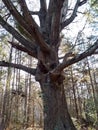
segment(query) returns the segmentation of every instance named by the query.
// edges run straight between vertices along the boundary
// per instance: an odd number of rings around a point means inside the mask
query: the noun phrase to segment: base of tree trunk
[[[41,85],[43,92],[42,91],[43,95],[43,99],[44,111],[44,130],[76,130],[76,129],[73,123],[69,113],[68,111],[67,104],[65,96],[64,88],[63,84],[62,84],[58,86],[58,87],[54,85],[56,84],[47,84],[47,85],[42,83]]]

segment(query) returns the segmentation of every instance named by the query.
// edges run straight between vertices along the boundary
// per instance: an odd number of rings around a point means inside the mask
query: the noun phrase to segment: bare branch
[[[56,69],[54,69],[52,73],[60,73],[62,70],[70,65],[71,65],[79,61],[80,61],[85,58],[89,56],[90,56],[95,53],[95,52],[98,48],[98,39],[93,45],[84,52],[75,56],[74,58],[70,59],[65,62],[64,59],[62,63],[58,65]]]
[[[29,49],[29,50],[34,52],[34,58],[36,56],[36,52],[35,54],[36,48],[33,43],[29,41],[26,39],[21,35],[10,25],[5,21],[4,21],[2,17],[0,15],[0,23],[2,26],[3,27],[11,34],[14,36],[12,37],[14,37],[23,45],[28,49]]]
[[[38,29],[35,25],[35,21],[34,24],[29,24],[24,20],[23,16],[20,15],[20,14],[10,0],[2,0],[10,12],[15,18],[18,22],[24,29],[30,33],[35,40],[38,45],[40,46],[43,51],[44,51],[50,52],[51,49],[50,48],[46,42],[44,40],[41,34]]]
[[[8,41],[12,46],[14,48],[24,52],[31,56],[35,57],[36,59],[37,57],[36,58],[37,54],[36,49],[35,52],[29,50],[25,47],[21,45],[20,45],[17,43]],[[36,55],[35,56],[35,54],[36,54]]]
[[[70,18],[66,19],[61,25],[61,30],[65,27],[69,25],[71,22],[72,24],[72,22],[75,18],[77,15],[76,15],[78,8],[87,2],[87,0],[83,0],[81,3],[80,0],[77,0],[77,1],[74,8],[72,15],[71,14]]]
[[[38,15],[39,17],[40,12],[38,11],[29,11],[31,15]]]
[[[11,67],[19,69],[31,74],[34,75],[36,74],[36,69],[35,69],[21,65],[22,64],[9,63],[4,61],[0,61],[0,66],[5,67]]]
[[[72,14],[70,18],[66,19],[61,25],[61,30],[68,25],[74,20],[77,15],[76,14],[79,6],[80,0],[77,0],[77,1]]]
[[[46,0],[40,0],[40,9],[39,13],[40,25],[42,31],[43,33],[45,29],[43,28],[45,28],[46,18],[47,11]]]
[[[79,4],[79,6],[81,6],[87,2],[87,0],[82,0]]]
[[[18,0],[20,4],[21,8],[23,12],[23,16],[25,20],[29,25],[33,25],[38,28],[38,25],[37,25],[29,12],[27,5],[25,1],[26,0]]]

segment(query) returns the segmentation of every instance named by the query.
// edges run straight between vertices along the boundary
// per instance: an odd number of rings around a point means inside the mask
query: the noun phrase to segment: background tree
[[[2,12],[5,8],[7,12],[7,14],[1,14],[0,17],[0,22],[1,26],[7,30],[16,40],[13,42],[14,41],[9,41],[9,42],[12,46],[13,47],[24,52],[25,52],[36,59],[37,59],[37,66],[34,68],[28,66],[20,63],[12,63],[5,61],[0,61],[0,66],[8,67],[12,67],[23,70],[35,76],[36,81],[38,81],[41,87],[44,111],[44,130],[53,130],[57,129],[62,130],[76,130],[75,126],[74,126],[69,113],[68,110],[65,94],[64,90],[64,86],[63,82],[64,78],[64,69],[73,64],[95,53],[98,47],[98,40],[94,41],[90,47],[85,49],[84,51],[81,51],[75,55],[73,49],[71,52],[70,50],[66,51],[63,57],[62,61],[60,61],[59,52],[59,48],[61,44],[61,33],[65,27],[72,23],[75,18],[76,18],[78,9],[82,6],[87,2],[87,0],[83,0],[83,1],[78,0],[75,2],[73,10],[69,14],[69,1],[67,0],[49,0],[49,2],[48,7],[46,0],[42,0],[38,1],[40,6],[39,11],[32,11],[29,9],[27,4],[25,0],[24,1],[20,0],[13,2],[15,1],[7,0],[2,0],[2,2],[1,2],[3,6],[1,10]],[[32,16],[33,15],[37,15],[39,18],[40,24],[37,24]],[[1,125],[5,126],[6,122],[2,123],[4,124],[1,123]],[[13,22],[11,23],[10,21],[12,18]],[[25,92],[27,91],[25,87]],[[5,128],[4,126],[3,129]]]

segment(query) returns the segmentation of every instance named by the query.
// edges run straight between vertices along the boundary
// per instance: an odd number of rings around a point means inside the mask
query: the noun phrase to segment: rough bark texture
[[[43,91],[42,92],[43,97],[44,109],[44,130],[76,130],[76,129],[73,124],[68,111],[67,106],[64,90],[64,88],[63,84],[57,85],[55,83],[51,83],[47,82],[46,77],[42,80],[41,85]],[[44,82],[42,81],[44,80]]]

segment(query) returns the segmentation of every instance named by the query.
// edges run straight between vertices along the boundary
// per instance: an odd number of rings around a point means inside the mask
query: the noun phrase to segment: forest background
[[[26,38],[32,41],[32,34],[26,32],[26,34],[19,24],[17,18],[16,19],[8,8],[5,0],[1,0],[0,3],[0,63],[0,122],[1,126],[0,130],[6,129],[7,130],[11,130],[9,129],[16,130],[25,129],[29,127],[33,127],[33,129],[45,129],[45,122],[44,120],[45,116],[43,112],[44,107],[43,104],[43,93],[38,82],[34,79],[32,68],[36,68],[40,57],[37,61],[35,55],[31,52],[30,47],[23,48],[29,45],[21,46],[20,42],[19,42],[14,34],[11,35],[9,30],[12,29],[2,21],[4,20],[19,32]],[[82,126],[91,129],[98,129],[98,57],[98,53],[96,45],[98,46],[98,39],[97,41],[98,33],[98,0],[90,0],[86,1],[84,0],[80,1],[80,5],[78,6],[77,13],[73,20],[68,23],[60,33],[60,43],[58,51],[59,58],[59,63],[61,63],[65,60],[69,60],[76,56],[85,52],[91,48],[96,46],[96,48],[92,54],[85,56],[83,60],[76,63],[72,65],[69,64],[63,71],[64,79],[63,83],[64,85],[64,92],[66,96],[68,110],[76,128],[79,130]],[[32,0],[30,1],[28,0],[27,4],[31,14],[39,26],[40,24],[38,17],[38,12],[41,8],[41,1],[37,0],[36,2]],[[62,23],[73,16],[73,13],[77,3],[71,2],[69,0],[68,7],[66,17],[62,15]],[[13,5],[14,5],[21,15],[25,15],[22,13],[21,2],[12,0]],[[66,9],[62,11],[66,14]],[[47,7],[49,2],[47,1]],[[45,46],[48,52],[47,46]],[[44,32],[41,33],[44,34]]]

